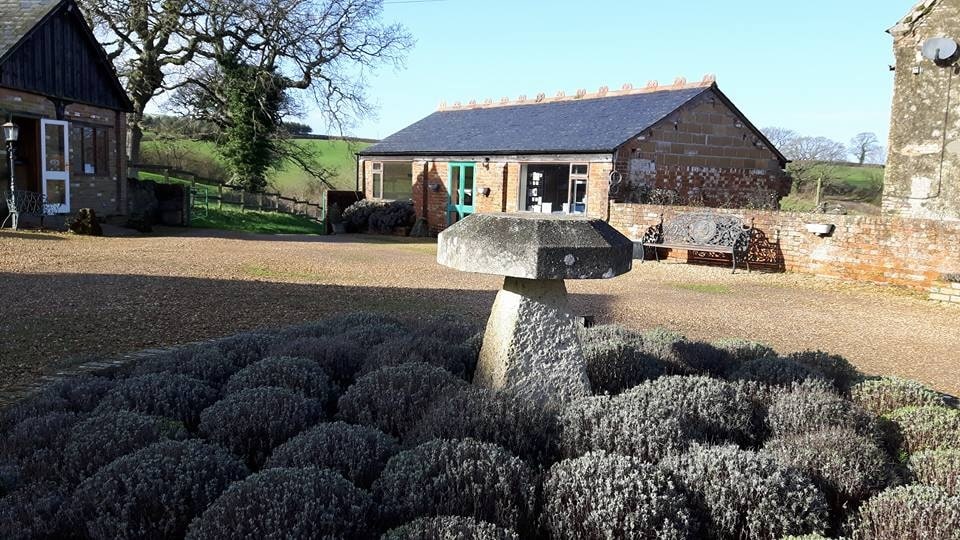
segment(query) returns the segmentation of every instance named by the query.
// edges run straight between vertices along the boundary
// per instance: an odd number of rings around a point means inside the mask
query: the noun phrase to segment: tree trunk
[[[130,164],[139,164],[141,161],[141,143],[143,138],[142,121],[143,121],[145,108],[148,100],[139,99],[135,96],[132,100],[134,110],[127,116],[129,133],[128,142],[128,159]]]

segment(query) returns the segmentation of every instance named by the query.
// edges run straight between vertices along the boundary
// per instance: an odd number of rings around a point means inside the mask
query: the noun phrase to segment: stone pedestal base
[[[563,280],[540,280],[506,277],[502,288],[496,298],[487,324],[478,364],[474,376],[475,384],[510,392],[539,403],[564,403],[591,393],[580,342],[577,319],[569,314],[566,291]]]

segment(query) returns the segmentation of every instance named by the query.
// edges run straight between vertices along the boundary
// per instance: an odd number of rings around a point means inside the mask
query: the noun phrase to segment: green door
[[[450,163],[448,180],[449,192],[449,199],[447,211],[448,226],[475,212],[474,201],[475,167],[474,163],[464,163],[456,162]]]

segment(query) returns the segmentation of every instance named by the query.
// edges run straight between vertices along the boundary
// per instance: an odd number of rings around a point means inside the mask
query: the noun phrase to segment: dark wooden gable
[[[130,111],[130,104],[106,56],[87,25],[75,4],[70,0],[63,2],[26,34],[21,42],[6,54],[0,67],[0,86],[40,94],[68,103],[75,102],[117,110]]]

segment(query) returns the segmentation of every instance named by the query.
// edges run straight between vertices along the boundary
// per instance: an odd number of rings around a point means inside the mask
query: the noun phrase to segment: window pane
[[[82,146],[83,150],[82,154],[83,160],[83,174],[91,175],[96,173],[95,158],[95,130],[92,128],[86,128],[82,128]]]
[[[49,204],[66,204],[66,183],[61,180],[47,180],[46,183],[47,190],[46,197],[46,202]]]
[[[464,169],[463,194],[463,205],[468,206],[473,206],[474,175],[474,167],[470,166],[466,166]]]
[[[382,173],[376,172],[373,175],[373,198],[382,198],[383,189],[382,178]]]
[[[451,204],[458,205],[460,204],[459,192],[460,186],[461,166],[455,165],[450,167],[450,196]]]
[[[413,167],[413,162],[385,162],[383,173],[383,198],[391,200],[407,200],[412,198],[413,177],[412,173]]]
[[[64,126],[49,124],[45,126],[44,135],[46,158],[45,166],[47,171],[62,172],[66,172],[66,168],[67,162],[64,153],[64,142],[65,130]]]
[[[110,132],[108,129],[100,128],[96,130],[96,173],[101,176],[108,176],[110,171],[109,162],[109,136]]]
[[[588,169],[588,165],[572,165],[572,174],[577,175],[587,175]]]
[[[83,128],[78,126],[73,126],[70,130],[70,140],[71,154],[70,158],[71,164],[71,172],[75,174],[82,174],[83,170],[82,145],[83,138],[82,137]]]

